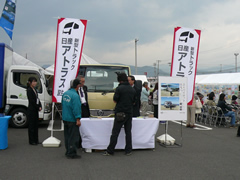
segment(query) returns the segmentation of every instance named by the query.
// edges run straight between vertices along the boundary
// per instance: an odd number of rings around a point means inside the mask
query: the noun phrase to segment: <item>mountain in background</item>
[[[137,70],[138,73],[137,74],[140,75],[147,75],[148,77],[152,77],[157,76],[157,71],[158,71],[157,67],[155,71],[153,66],[144,66],[142,67],[138,67]],[[159,76],[169,76],[170,74],[170,69],[169,72],[163,70],[159,68]],[[135,66],[130,66],[132,65],[128,66],[131,68],[131,74],[135,75],[136,73],[135,70]]]
[[[231,73],[235,72],[235,67],[228,65],[230,66],[224,66],[224,69],[221,69],[218,67],[204,68],[200,68],[200,66],[197,70],[197,75],[206,74],[210,74],[227,73]],[[146,73],[148,77],[152,77],[157,76],[157,73],[158,69],[156,66],[156,70],[153,66],[145,66],[141,67],[138,67],[137,69],[138,73],[136,74],[141,75],[145,75]],[[170,66],[168,65],[164,65],[160,64],[159,67],[159,76],[169,76],[170,74]],[[109,64],[122,65],[129,66],[131,70],[131,74],[135,75],[135,66],[118,63],[103,63],[105,64]],[[52,65],[47,64],[42,66],[44,69]],[[240,67],[237,68],[240,70]]]

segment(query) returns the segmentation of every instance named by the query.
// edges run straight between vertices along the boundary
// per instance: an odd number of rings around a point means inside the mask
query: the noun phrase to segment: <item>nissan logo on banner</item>
[[[174,36],[173,51],[172,55],[171,72],[171,76],[183,77],[187,77],[188,79],[188,88],[187,99],[188,105],[192,105],[193,98],[195,85],[195,80],[197,68],[197,64],[199,49],[200,38],[201,32],[200,30],[191,29],[187,28],[178,27],[174,29]]]

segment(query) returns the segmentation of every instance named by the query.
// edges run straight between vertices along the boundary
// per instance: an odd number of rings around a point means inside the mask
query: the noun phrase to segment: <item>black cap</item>
[[[236,100],[237,98],[237,96],[233,95],[232,98],[232,100]]]

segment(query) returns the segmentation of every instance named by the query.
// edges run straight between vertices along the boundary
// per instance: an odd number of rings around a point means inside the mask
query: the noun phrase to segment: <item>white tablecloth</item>
[[[112,129],[114,120],[113,118],[105,118],[101,119],[93,118],[82,118],[81,121],[80,131],[82,139],[82,147],[88,149],[106,149],[109,143]],[[133,118],[132,125],[132,143],[133,149],[138,149],[155,148],[155,135],[158,129],[159,125],[159,120],[155,118],[149,118],[145,119],[141,118]],[[116,146],[116,149],[124,149],[125,147],[125,132],[123,127],[118,138],[118,142]]]

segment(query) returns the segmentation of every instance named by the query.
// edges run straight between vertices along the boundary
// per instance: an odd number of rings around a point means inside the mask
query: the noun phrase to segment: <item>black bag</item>
[[[126,116],[127,115],[123,112],[119,112],[117,113],[116,114],[116,118],[115,116],[116,121],[124,121]]]

